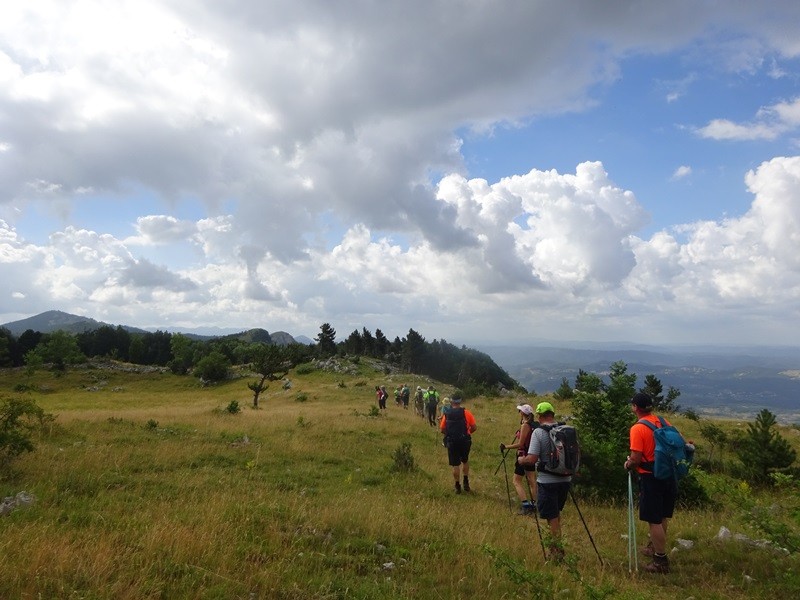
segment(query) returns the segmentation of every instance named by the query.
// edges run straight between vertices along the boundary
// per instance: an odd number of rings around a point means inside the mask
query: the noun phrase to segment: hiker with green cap
[[[536,406],[535,413],[539,426],[532,433],[528,453],[519,459],[520,465],[538,465],[537,484],[537,508],[540,516],[547,521],[550,529],[549,552],[549,560],[561,561],[565,555],[561,541],[561,531],[560,514],[566,503],[571,485],[571,476],[548,472],[543,465],[551,454],[555,452],[550,436],[549,430],[557,424],[555,420],[555,410],[551,402],[541,402]]]

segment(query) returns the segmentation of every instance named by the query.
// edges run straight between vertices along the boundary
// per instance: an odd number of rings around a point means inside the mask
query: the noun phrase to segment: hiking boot
[[[471,490],[469,482],[469,479],[466,475],[463,479],[463,488],[465,492],[470,492]]]
[[[455,493],[457,494],[461,494],[462,490],[461,484],[458,482],[456,482],[455,485]]]
[[[517,515],[526,516],[530,515],[535,512],[536,508],[535,504],[529,503],[523,503]]]
[[[643,570],[650,573],[659,574],[667,574],[670,572],[669,559],[666,555],[662,555],[654,554],[652,562],[644,566]]]
[[[640,550],[641,554],[647,557],[653,557],[655,553],[652,541],[649,541],[647,545],[640,548]]]

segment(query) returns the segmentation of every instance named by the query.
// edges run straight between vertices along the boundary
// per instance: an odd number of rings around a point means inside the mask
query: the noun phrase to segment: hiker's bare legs
[[[659,524],[649,523],[650,537],[655,553],[660,554],[665,554],[666,544],[666,535],[669,519],[665,519]]]

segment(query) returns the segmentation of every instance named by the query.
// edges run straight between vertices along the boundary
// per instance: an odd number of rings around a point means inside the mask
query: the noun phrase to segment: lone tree
[[[674,402],[680,395],[680,390],[672,386],[668,388],[666,398],[663,394],[663,386],[660,380],[654,374],[649,374],[645,376],[644,385],[639,391],[647,393],[653,400],[653,404],[655,412],[670,413],[675,413],[680,410],[680,406]]]
[[[747,471],[751,481],[755,483],[768,483],[770,473],[792,466],[797,457],[797,453],[780,433],[774,429],[777,423],[775,415],[767,409],[762,409],[756,418],[755,422],[748,425],[747,432],[736,448],[737,455]]]
[[[257,410],[260,394],[268,388],[268,381],[276,381],[285,377],[291,367],[291,362],[287,360],[284,352],[282,348],[278,346],[270,344],[257,344],[253,351],[253,361],[252,366],[255,372],[261,376],[259,381],[246,384],[253,393],[253,408]]]
[[[318,344],[318,354],[322,357],[328,357],[336,355],[336,330],[328,323],[324,323],[320,328],[320,332],[316,337]]]

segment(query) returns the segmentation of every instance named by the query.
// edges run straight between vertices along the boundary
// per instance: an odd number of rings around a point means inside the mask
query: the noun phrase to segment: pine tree
[[[735,451],[749,474],[751,481],[755,483],[767,483],[771,472],[789,467],[796,460],[797,454],[786,439],[782,437],[780,433],[774,429],[777,423],[776,418],[768,409],[763,409],[756,418],[755,422],[748,425],[747,433]]]

